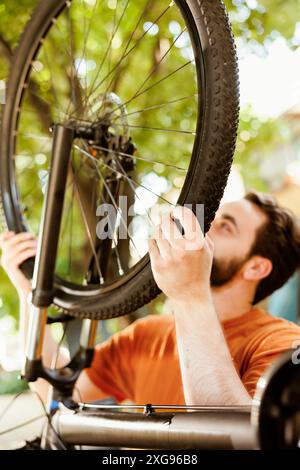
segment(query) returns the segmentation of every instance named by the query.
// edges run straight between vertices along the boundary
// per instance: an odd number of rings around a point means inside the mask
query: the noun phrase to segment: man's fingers
[[[35,238],[33,234],[29,232],[22,232],[17,234],[16,234],[13,236],[8,238],[5,242],[6,246],[10,248],[11,248],[17,245],[21,242],[31,240],[35,240]]]
[[[182,226],[184,230],[184,238],[188,240],[193,240],[193,241],[197,239],[202,240],[203,245],[203,234],[199,223],[196,216],[194,214],[191,209],[183,206],[177,206],[172,212],[172,216],[177,219],[178,219]]]
[[[181,238],[184,240],[184,244],[182,248],[187,251],[192,251],[202,249],[205,242],[201,227],[197,219],[192,210],[186,207],[181,206],[177,206],[172,212],[172,217],[177,219],[181,224],[184,230],[184,234]]]
[[[170,243],[168,241],[164,236],[164,235],[162,231],[161,225],[160,225],[156,227],[154,237],[156,241],[160,254],[161,255],[163,259],[167,260],[171,258],[172,256]]]
[[[172,219],[171,214],[166,214],[162,216],[161,221],[161,229],[165,238],[168,240],[169,244],[175,248],[182,248],[182,244],[184,241],[183,236],[180,232],[174,220]]]
[[[155,265],[156,265],[160,258],[160,253],[155,239],[151,237],[148,241],[149,253],[152,270],[155,269]]]
[[[153,256],[154,255],[159,256],[160,254],[156,241],[153,237],[150,237],[148,241],[149,249],[149,250]]]
[[[7,241],[7,240],[11,238],[15,235],[14,232],[10,231],[5,231],[7,232],[2,232],[0,235],[0,248],[2,248],[3,243]]]
[[[15,261],[16,266],[18,266],[18,267],[25,261],[30,258],[35,256],[36,252],[36,250],[31,248],[32,249],[27,249],[21,253],[16,257],[14,263]]]
[[[17,244],[10,247],[10,256],[13,257],[17,256],[22,252],[25,250],[30,249],[34,249],[36,252],[37,246],[37,241],[32,239],[30,239],[28,240],[22,241]]]

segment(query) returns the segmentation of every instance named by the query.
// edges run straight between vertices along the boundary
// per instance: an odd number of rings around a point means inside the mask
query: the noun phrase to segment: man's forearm
[[[201,299],[190,298],[186,300],[172,301],[175,320],[177,341],[184,392],[186,404],[209,405],[251,405],[251,399],[244,386],[235,368],[217,315],[211,298]]]

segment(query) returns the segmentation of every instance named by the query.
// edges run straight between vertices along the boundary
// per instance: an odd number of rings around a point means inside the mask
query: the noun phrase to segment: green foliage
[[[15,318],[19,317],[18,316],[18,312],[19,306],[17,295],[15,290],[12,286],[10,281],[1,268],[0,279],[0,318],[7,315],[11,315]]]
[[[5,0],[0,0],[0,76],[0,80],[6,77],[9,69],[9,58],[6,54],[10,54],[16,46],[19,40],[19,38],[26,24],[30,17],[32,11],[39,2],[36,0],[22,0],[17,3],[17,16],[16,15],[16,3]],[[5,54],[3,49],[4,47],[3,40],[8,47]]]
[[[261,191],[268,191],[268,187],[260,177],[258,171],[259,164],[263,158],[268,158],[274,149],[291,138],[291,131],[286,122],[280,118],[275,119],[261,120],[254,116],[250,108],[244,109],[241,115],[235,157],[235,163],[238,165],[244,180],[248,188],[254,188]]]
[[[299,0],[225,0],[224,2],[232,24],[234,33],[236,38],[240,37],[256,46],[257,43],[262,44],[267,40],[272,40],[278,34],[287,39],[292,47],[297,45],[294,39],[295,28],[299,18],[299,11],[300,7]]]
[[[0,395],[9,394],[15,394],[29,389],[28,385],[24,380],[20,379],[20,372],[18,371],[7,372],[5,371],[0,371]]]
[[[28,21],[33,10],[38,4],[38,0],[21,0],[16,3],[11,1],[5,0],[0,0],[0,13],[1,17],[0,28],[0,35],[5,38],[12,48],[13,48],[17,45],[19,37]]]

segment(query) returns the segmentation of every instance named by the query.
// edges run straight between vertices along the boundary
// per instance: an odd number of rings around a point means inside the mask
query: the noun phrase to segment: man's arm
[[[170,299],[174,312],[178,350],[186,404],[211,405],[248,405],[252,402],[235,368],[216,312],[214,307],[210,289],[210,276],[213,254],[213,244],[207,235],[204,241],[201,229],[196,218],[188,208],[177,207],[173,213],[175,218],[179,219],[185,231],[184,236],[179,232],[172,217],[164,216],[161,223],[149,245],[151,264],[155,280],[160,288]]]
[[[27,299],[31,289],[31,281],[24,276],[19,267],[25,260],[36,255],[37,244],[33,235],[29,233],[21,233],[16,235],[14,232],[5,232],[0,235],[0,246],[2,250],[1,264],[18,293],[20,305],[20,328],[19,330],[21,347],[25,358],[26,343],[29,323],[30,309]],[[51,333],[51,328],[47,324],[45,332],[42,357],[45,366],[51,367],[57,352],[57,344],[54,340]],[[78,399],[78,390],[82,397],[87,398],[96,399],[99,395],[99,391],[88,377],[84,371],[80,377],[76,385],[76,389],[74,393],[76,399]],[[30,384],[31,389],[35,391],[46,401],[49,389],[49,385],[44,379],[40,379]],[[68,362],[69,356],[65,349],[60,349],[57,361],[57,367],[62,367]]]
[[[124,394],[132,395],[131,391],[125,389],[129,378],[123,373],[128,367],[128,358],[131,352],[131,335],[124,331],[121,335],[116,335],[96,348],[92,366],[89,370],[82,370],[74,390],[74,400],[91,401]],[[28,296],[31,290],[31,282],[24,276],[19,267],[22,262],[36,254],[36,242],[32,234],[24,233],[16,235],[12,232],[0,233],[0,247],[2,251],[1,263],[18,293],[20,302],[20,338],[22,350],[25,358],[25,350],[29,323],[30,307],[27,301]],[[50,325],[47,325],[45,329],[42,357],[44,366],[51,367],[55,357],[56,367],[63,367],[70,359],[65,349],[61,349],[56,362],[57,344],[52,337]],[[46,401],[50,386],[45,380],[40,379],[30,384],[30,388],[35,391]],[[90,376],[96,377],[101,383],[97,386]]]
[[[242,382],[235,368],[219,321],[212,302],[210,299],[197,298],[187,299],[182,298],[173,300],[173,309],[175,318],[177,342],[186,404],[213,405],[251,405],[251,399]]]

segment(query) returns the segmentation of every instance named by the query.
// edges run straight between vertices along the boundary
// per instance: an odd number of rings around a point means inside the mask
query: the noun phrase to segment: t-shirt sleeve
[[[127,399],[132,400],[134,384],[134,368],[132,367],[134,350],[135,332],[135,323],[114,335],[104,342],[96,346],[92,363],[90,368],[84,370],[90,379],[99,389],[99,397],[107,396],[115,398],[119,403]]]
[[[270,331],[268,335],[262,339],[259,345],[251,355],[246,370],[242,376],[243,383],[249,394],[253,397],[255,392],[257,383],[259,379],[264,373],[283,353],[300,345],[300,328],[297,326],[291,323],[291,326],[277,327],[271,331]]]

